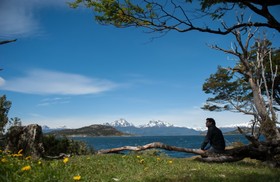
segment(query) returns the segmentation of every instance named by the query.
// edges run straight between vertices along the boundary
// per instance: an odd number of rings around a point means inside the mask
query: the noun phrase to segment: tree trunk
[[[280,140],[280,135],[279,131],[276,126],[276,121],[273,121],[269,115],[269,114],[266,108],[266,105],[259,89],[259,86],[254,82],[253,78],[249,78],[249,82],[251,86],[253,94],[254,103],[257,111],[260,118],[261,130],[261,132],[265,137],[268,142],[272,142],[275,141]]]

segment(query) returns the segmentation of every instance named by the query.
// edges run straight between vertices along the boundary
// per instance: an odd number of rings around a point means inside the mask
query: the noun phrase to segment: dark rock
[[[5,150],[7,151],[11,151],[13,153],[18,153],[18,151],[23,150],[22,154],[23,153],[26,156],[32,156],[33,158],[37,158],[42,157],[44,152],[43,141],[43,135],[41,126],[40,126],[36,124],[30,124],[32,125],[24,126],[14,126],[10,128],[8,133],[7,136],[7,145]]]

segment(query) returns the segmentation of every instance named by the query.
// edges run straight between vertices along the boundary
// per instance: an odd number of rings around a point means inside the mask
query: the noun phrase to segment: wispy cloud
[[[0,86],[5,84],[5,80],[1,77],[0,78]]]
[[[15,0],[0,0],[0,39],[11,38],[15,38],[32,35],[33,36],[39,33],[41,28],[40,25],[40,21],[36,15],[36,11],[38,11],[45,7],[51,6],[58,7],[67,6],[66,4],[67,0],[19,0],[21,1]]]
[[[64,98],[60,97],[57,97],[53,98],[46,98],[40,101],[41,102],[37,105],[39,106],[47,106],[51,105],[64,104],[70,103],[70,98],[68,97]]]
[[[0,85],[0,89],[5,90],[23,93],[36,94],[49,94],[70,95],[76,95],[95,94],[111,90],[117,87],[118,85],[108,80],[94,78],[90,78],[82,75],[52,71],[36,69],[28,72],[25,76],[18,78],[9,79],[2,81],[2,85]]]

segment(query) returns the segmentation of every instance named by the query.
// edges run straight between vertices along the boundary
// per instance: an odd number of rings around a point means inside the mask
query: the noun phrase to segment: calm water
[[[200,148],[201,142],[203,141],[204,137],[205,136],[135,136],[131,137],[76,137],[72,139],[79,140],[80,140],[85,142],[96,150],[113,148],[125,146],[136,146],[143,145],[154,142],[161,142],[165,144],[178,147],[193,148]],[[249,142],[241,135],[225,135],[226,145],[230,145],[233,142],[242,142],[246,144]],[[194,155],[182,152],[175,152],[163,150],[161,151],[165,153],[171,157],[189,157]]]

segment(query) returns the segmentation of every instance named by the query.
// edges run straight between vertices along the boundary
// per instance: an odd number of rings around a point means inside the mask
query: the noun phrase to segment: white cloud
[[[64,104],[70,103],[70,98],[66,97],[67,98],[54,97],[56,98],[46,98],[40,101],[41,102],[37,105],[40,106],[47,106],[51,105]]]
[[[5,80],[1,77],[0,78],[0,86],[5,84]]]
[[[36,11],[38,11],[42,8],[51,6],[55,7],[59,7],[68,6],[66,4],[67,0],[19,0],[21,1],[15,0],[1,0],[0,3],[0,38],[3,39],[16,38],[24,36],[28,36],[32,35],[33,36],[40,33],[40,21],[36,15]]]
[[[19,78],[10,79],[5,81],[5,84],[0,85],[0,89],[11,91],[23,93],[36,94],[49,94],[70,95],[78,95],[91,94],[95,94],[110,90],[118,86],[116,84],[107,80],[86,77],[82,75],[66,73],[59,72],[53,71],[41,70],[33,70],[27,73],[27,75]]]

